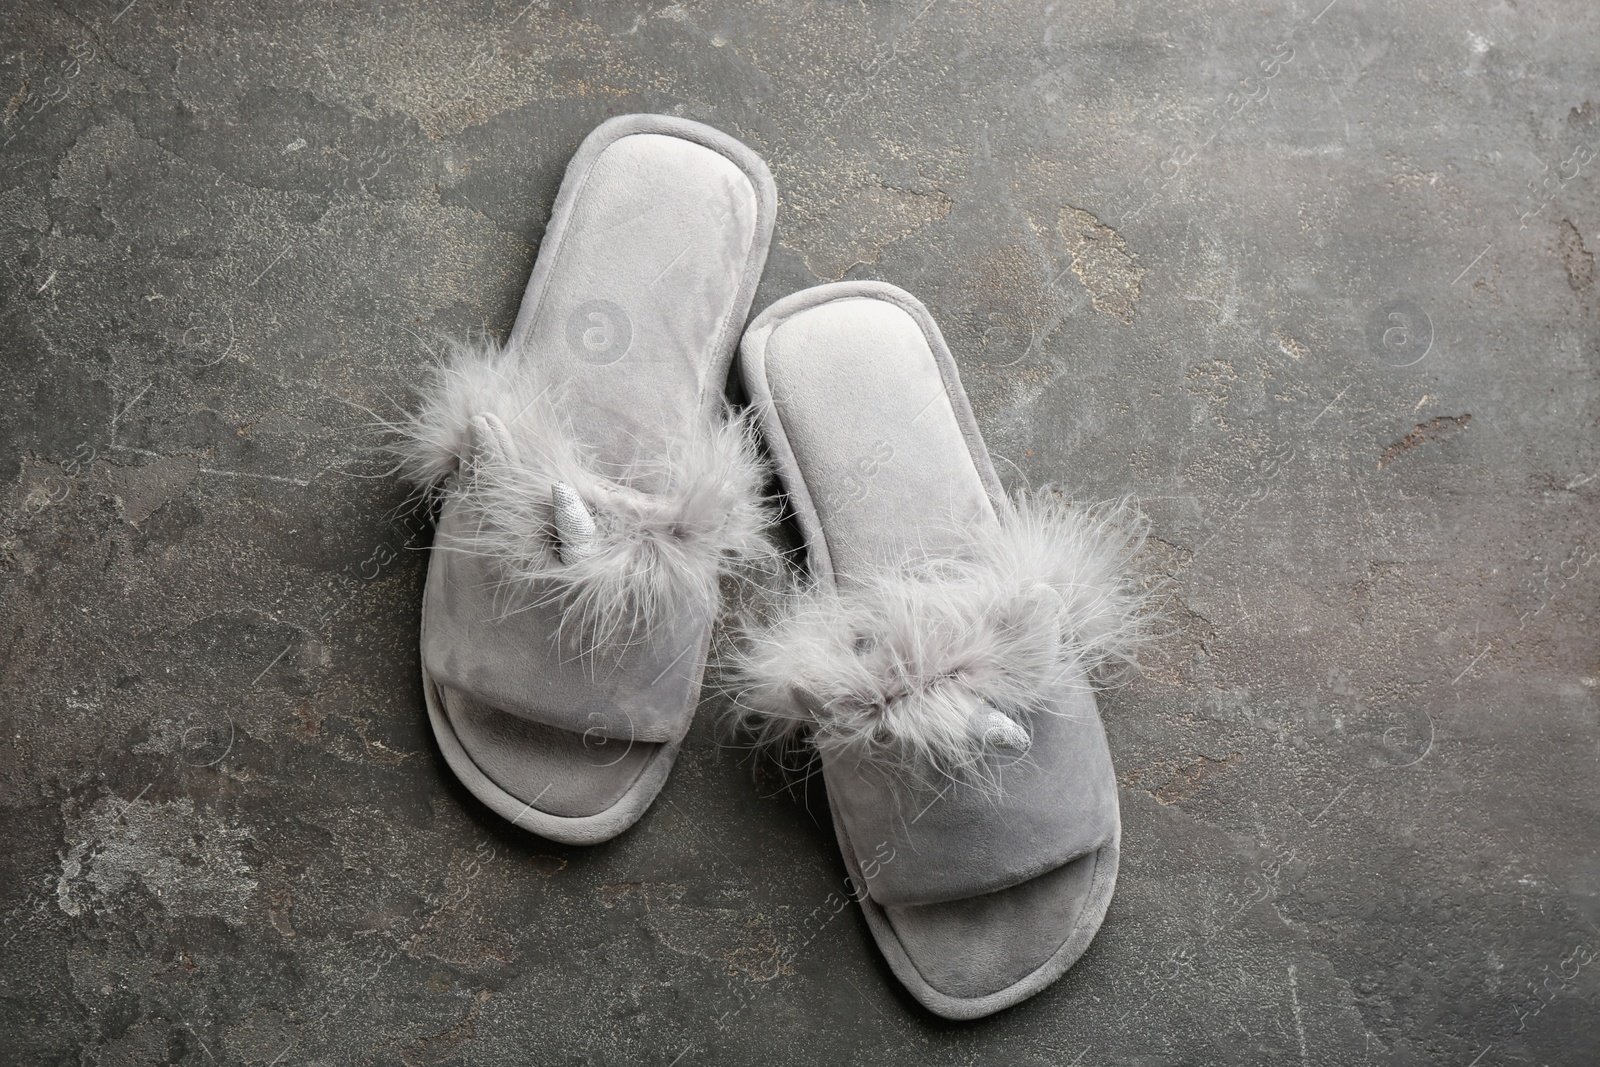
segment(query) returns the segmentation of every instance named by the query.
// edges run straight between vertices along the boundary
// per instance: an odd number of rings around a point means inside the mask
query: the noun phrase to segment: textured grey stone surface
[[[1600,239],[1600,10],[1587,3],[1296,1],[1285,4],[846,2],[208,4],[115,0],[59,5],[23,0],[0,19],[0,348],[0,636],[4,674],[0,798],[0,1061],[7,1063],[442,1063],[1593,1064],[1600,1041],[1600,628],[1600,298],[1592,258]],[[709,695],[672,782],[638,828],[599,849],[561,849],[500,825],[447,777],[424,725],[415,642],[426,536],[368,449],[372,413],[389,413],[440,334],[508,329],[566,158],[599,120],[629,110],[680,113],[727,129],[766,155],[781,187],[778,239],[756,307],[818,279],[880,277],[917,292],[943,324],[1002,472],[1016,486],[1060,480],[1089,496],[1138,493],[1154,523],[1143,566],[1166,591],[1168,631],[1142,679],[1102,702],[1123,786],[1124,858],[1119,893],[1096,944],[1064,980],[1028,1004],[974,1025],[939,1023],[895,987],[844,891],[821,796],[799,802],[716,741],[721,699]]]

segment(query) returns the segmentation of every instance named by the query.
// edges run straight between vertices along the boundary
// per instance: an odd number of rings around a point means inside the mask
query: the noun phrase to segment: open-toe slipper
[[[705,125],[665,116],[633,115],[608,120],[585,139],[567,170],[511,335],[505,344],[457,344],[420,389],[419,408],[398,427],[399,473],[438,498],[440,507],[422,611],[422,665],[427,710],[445,761],[470,791],[500,815],[543,836],[567,843],[593,843],[611,838],[637,821],[666,780],[698,701],[720,578],[731,564],[761,550],[763,472],[747,429],[724,410],[728,367],[766,258],[777,200],[767,166],[743,144]]]
[[[1076,508],[1048,491],[1009,500],[991,463],[944,340],[923,304],[883,282],[849,282],[814,288],[780,300],[755,319],[741,344],[741,374],[806,545],[807,581],[747,641],[739,666],[740,716],[768,741],[804,739],[818,751],[843,857],[874,938],[896,976],[921,1003],[940,1016],[966,1020],[998,1011],[1042,990],[1079,959],[1105,916],[1118,870],[1120,825],[1115,776],[1094,696],[1095,681],[1130,658],[1140,615],[1140,591],[1126,572],[1140,529],[1125,507]]]

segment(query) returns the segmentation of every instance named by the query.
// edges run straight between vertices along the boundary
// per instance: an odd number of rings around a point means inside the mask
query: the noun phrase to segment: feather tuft
[[[924,778],[930,775],[980,782],[993,778],[994,756],[1018,756],[1028,750],[1031,718],[1052,709],[1065,686],[1106,687],[1135,665],[1136,648],[1146,628],[1148,596],[1128,567],[1144,536],[1145,520],[1130,503],[1077,508],[1047,491],[1021,498],[997,526],[978,529],[955,556],[916,555],[869,575],[853,575],[838,591],[814,586],[790,591],[770,622],[747,625],[726,672],[734,689],[736,721],[761,744],[789,750],[804,735],[824,755],[869,761]]]
[[[435,542],[436,548],[492,558],[500,578],[496,596],[508,612],[530,603],[557,603],[580,626],[587,646],[655,636],[688,620],[703,621],[716,615],[721,577],[774,559],[763,491],[768,479],[749,420],[724,411],[720,419],[675,442],[661,455],[640,459],[621,471],[608,471],[576,433],[556,391],[541,381],[533,362],[492,343],[458,343],[429,372],[413,412],[388,427],[397,473],[427,496],[464,510],[466,534]]]

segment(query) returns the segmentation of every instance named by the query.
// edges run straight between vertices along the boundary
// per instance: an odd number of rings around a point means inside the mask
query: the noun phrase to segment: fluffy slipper
[[[457,345],[422,387],[416,412],[397,428],[400,474],[440,501],[422,613],[423,682],[430,719],[446,762],[471,792],[504,818],[556,841],[590,844],[616,836],[636,821],[663,785],[698,702],[721,575],[763,549],[762,472],[746,426],[728,416],[723,398],[730,360],[767,254],[777,198],[768,169],[747,147],[704,125],[664,116],[634,115],[608,120],[585,140],[566,171],[513,331],[506,345]]]
[[[1115,776],[1094,696],[1095,684],[1131,661],[1142,596],[1125,569],[1141,535],[1137,516],[1118,506],[1079,510],[1046,493],[1012,502],[1003,492],[942,337],[924,305],[893,285],[857,281],[817,287],[781,300],[755,319],[742,343],[741,372],[806,543],[809,583],[780,605],[776,620],[748,635],[737,668],[741,719],[765,741],[780,743],[804,734],[819,754],[841,849],[872,933],[895,974],[922,1004],[945,1018],[972,1019],[1006,1008],[1046,988],[1080,957],[1106,914],[1117,874],[1120,824]]]

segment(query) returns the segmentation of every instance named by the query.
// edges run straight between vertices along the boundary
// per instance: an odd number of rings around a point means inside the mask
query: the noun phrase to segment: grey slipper
[[[733,352],[767,254],[775,216],[775,190],[766,165],[744,145],[706,126],[666,116],[634,115],[608,120],[586,138],[568,168],[508,343],[456,345],[420,391],[419,409],[398,427],[399,472],[441,503],[422,611],[422,666],[428,713],[444,758],[461,781],[492,810],[526,829],[566,843],[594,843],[614,836],[636,822],[665,782],[698,701],[720,578],[731,565],[763,550],[762,471],[748,427],[727,414],[723,391]]]
[[[781,300],[755,319],[741,344],[741,372],[807,546],[810,585],[788,598],[775,621],[749,635],[738,668],[740,717],[768,742],[808,737],[818,751],[843,856],[872,933],[894,973],[922,1004],[945,1018],[974,1019],[1039,993],[1081,956],[1106,913],[1117,876],[1120,826],[1116,783],[1092,688],[1110,667],[1129,662],[1141,615],[1139,589],[1125,571],[1139,538],[1138,518],[1121,506],[1078,510],[1048,493],[1008,501],[989,457],[945,343],[926,308],[909,294],[883,283],[853,282],[816,287]]]

